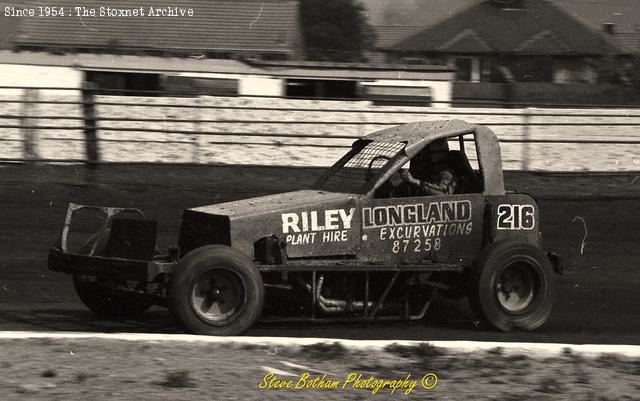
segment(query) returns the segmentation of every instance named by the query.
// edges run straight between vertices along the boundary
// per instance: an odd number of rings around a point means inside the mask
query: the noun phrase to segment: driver
[[[428,145],[418,154],[412,159],[410,171],[405,169],[400,169],[400,175],[404,181],[408,183],[411,187],[416,196],[431,195],[444,195],[453,194],[456,184],[455,171],[449,159],[449,149],[446,139],[439,139],[432,142]],[[418,175],[417,179],[413,174]]]

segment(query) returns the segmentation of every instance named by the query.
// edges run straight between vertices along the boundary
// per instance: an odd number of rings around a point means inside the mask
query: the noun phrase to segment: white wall
[[[0,64],[0,86],[22,86],[80,88],[83,77],[82,71],[68,67],[44,66],[39,66],[12,64]],[[19,91],[4,89],[0,89],[0,95],[20,95],[23,91]],[[43,91],[42,94],[65,94],[66,91]],[[69,94],[76,94],[71,90]]]
[[[427,87],[431,89],[432,101],[437,103],[434,103],[434,107],[450,107],[452,98],[452,82],[448,81],[411,80],[375,80],[377,81],[363,82],[363,86],[369,85],[384,86],[402,86],[419,88],[420,87]]]
[[[272,78],[264,76],[247,75],[242,78],[239,83],[239,96],[248,95],[273,96],[284,96],[284,79],[280,78]]]
[[[448,81],[431,81],[432,93],[432,97],[434,102],[445,102],[443,103],[435,103],[434,105],[437,107],[450,107],[452,98],[452,82]]]
[[[238,79],[238,95],[241,96],[251,95],[266,96],[272,96],[277,97],[284,96],[284,80],[280,78],[274,78],[267,76],[238,74],[218,73],[206,73],[187,72],[175,74],[178,76],[205,78]]]

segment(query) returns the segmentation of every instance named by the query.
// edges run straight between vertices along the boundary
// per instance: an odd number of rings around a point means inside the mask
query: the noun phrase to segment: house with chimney
[[[413,64],[436,64],[445,65],[456,69],[453,97],[462,100],[496,102],[511,102],[545,100],[552,102],[564,102],[585,103],[598,100],[598,95],[593,85],[598,83],[598,61],[606,57],[614,58],[629,55],[629,51],[602,31],[595,30],[549,0],[482,0],[428,27],[410,32],[403,38],[393,43],[387,42],[378,49],[384,53],[387,62]],[[612,100],[606,97],[599,100]]]
[[[382,49],[386,53],[387,61],[415,63],[438,63],[457,67],[456,81],[473,82],[498,82],[511,81],[522,82],[595,83],[597,79],[593,61],[605,56],[626,54],[620,45],[603,34],[594,30],[551,2],[544,0],[487,0],[474,5],[441,22],[413,34]]]

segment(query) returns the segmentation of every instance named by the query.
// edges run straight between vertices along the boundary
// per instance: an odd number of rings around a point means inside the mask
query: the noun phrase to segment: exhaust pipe
[[[324,276],[321,275],[317,283],[315,296],[322,311],[326,313],[338,313],[355,311],[356,312],[363,311],[365,308],[365,301],[349,301],[324,297],[321,293],[324,280]],[[309,293],[313,293],[312,286],[306,282],[305,287]],[[370,301],[366,303],[369,310],[374,307],[374,302]]]

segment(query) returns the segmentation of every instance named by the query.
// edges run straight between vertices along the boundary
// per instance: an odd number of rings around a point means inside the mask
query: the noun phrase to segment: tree
[[[598,62],[596,69],[598,77],[598,81],[601,83],[614,84],[622,84],[633,88],[640,93],[640,53],[625,57],[606,56]]]
[[[307,60],[324,61],[356,62],[365,61],[364,52],[373,48],[375,41],[375,34],[372,27],[368,24],[364,7],[356,0],[302,0],[301,7],[301,20]]]
[[[640,104],[640,54],[635,55],[615,56],[608,55],[598,60],[595,66],[599,84],[608,84],[609,86],[605,93],[612,99],[617,99],[618,104],[630,105],[631,104],[636,105]]]

